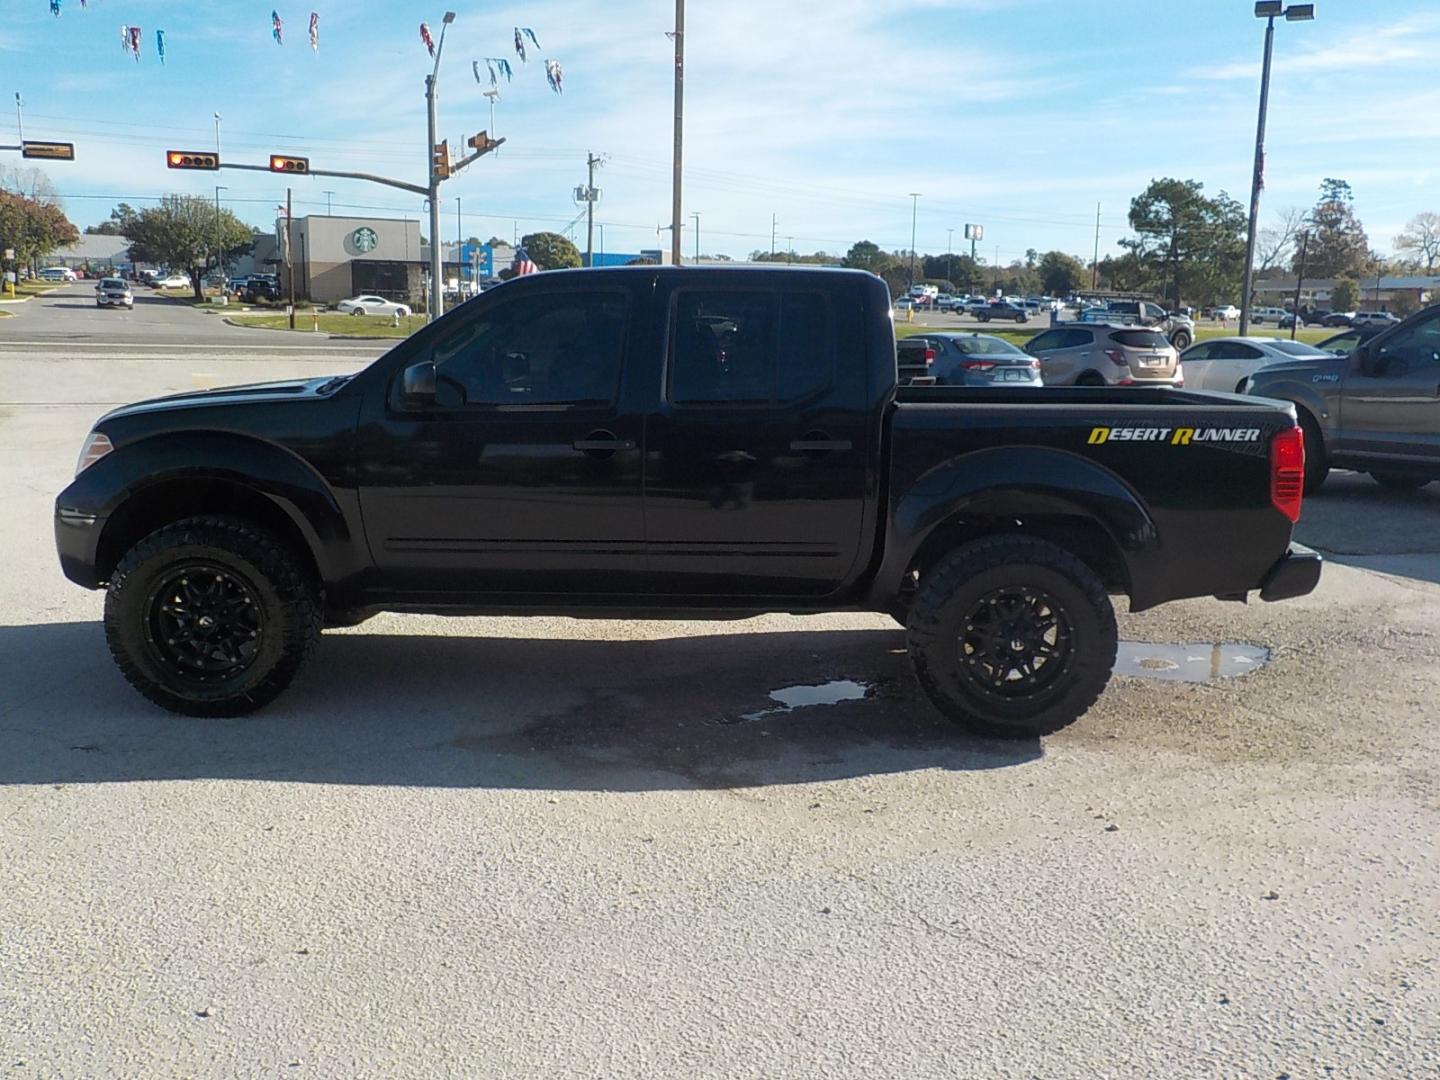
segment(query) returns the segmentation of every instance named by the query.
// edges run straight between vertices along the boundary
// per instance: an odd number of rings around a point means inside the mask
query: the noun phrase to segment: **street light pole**
[[[1289,21],[1306,21],[1314,19],[1314,3],[1284,5],[1282,0],[1259,0],[1254,9],[1255,16],[1266,20],[1260,96],[1251,189],[1241,303],[1239,334],[1244,337],[1248,332],[1253,282],[1253,265],[1257,231],[1260,195],[1263,185],[1264,161],[1264,141],[1272,60],[1274,25],[1275,18],[1283,15]]]
[[[224,265],[224,254],[223,245],[220,235],[221,230],[220,207],[220,192],[229,188],[225,186],[215,185],[215,206],[216,240],[218,267],[221,279],[221,294],[228,293],[228,282],[225,276]]]
[[[441,61],[446,31],[455,18],[453,10],[444,13],[432,72],[426,79],[427,124],[428,136],[427,150],[431,253],[430,264],[431,281],[430,314],[431,321],[443,314],[442,250],[440,232],[439,186],[442,179],[440,164],[437,160],[437,115],[436,108],[438,73]]]
[[[220,128],[222,117],[220,113],[217,111],[213,113],[215,131],[216,153],[217,158],[221,156],[221,141]]]
[[[685,22],[685,0],[676,0],[673,38],[674,48],[674,137],[672,193],[671,250],[672,264],[679,266],[682,260],[681,251],[683,152],[683,109]]]
[[[910,249],[909,276],[909,285],[913,287],[915,280],[915,259],[916,227],[918,211],[918,203],[919,193],[909,193],[912,200],[912,233]]]
[[[691,216],[695,224],[695,259],[698,264],[700,257],[700,212],[693,212]]]
[[[952,263],[953,237],[954,228],[947,228],[947,251],[946,274],[947,279],[953,284],[953,267]]]

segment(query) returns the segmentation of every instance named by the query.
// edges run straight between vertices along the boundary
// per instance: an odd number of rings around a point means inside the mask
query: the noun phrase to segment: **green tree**
[[[1353,212],[1353,196],[1348,181],[1328,178],[1321,183],[1321,194],[1310,215],[1312,223],[1306,259],[1306,275],[1319,278],[1363,275],[1365,271],[1369,253],[1369,243],[1363,227]],[[1295,263],[1298,269],[1298,254]]]
[[[1099,261],[1098,272],[1100,283],[1107,289],[1124,292],[1145,291],[1152,289],[1156,280],[1153,268],[1134,251],[1127,251],[1119,256],[1106,256]]]
[[[874,243],[867,240],[854,243],[843,259],[844,267],[865,270],[879,275],[894,265],[895,259]]]
[[[157,206],[144,209],[123,227],[130,241],[129,256],[136,262],[161,263],[190,276],[195,299],[203,299],[202,278],[207,267],[218,264],[221,252],[228,261],[248,252],[253,248],[254,234],[250,227],[228,210],[217,211],[214,203],[204,197],[184,195],[168,195]]]
[[[539,269],[546,270],[577,268],[583,264],[580,254],[574,243],[562,235],[552,232],[538,232],[522,236],[521,244]]]
[[[1223,191],[1213,198],[1204,195],[1202,182],[1166,178],[1154,181],[1131,204],[1128,221],[1138,236],[1119,242],[1151,269],[1172,305],[1179,306],[1187,290],[1197,295],[1229,291],[1237,286],[1243,275],[1246,220],[1243,208]]]
[[[1359,288],[1357,281],[1352,277],[1344,276],[1337,280],[1331,290],[1330,299],[1331,310],[1338,312],[1343,312],[1355,310],[1358,304]]]
[[[1080,288],[1087,278],[1086,269],[1079,259],[1064,252],[1051,250],[1039,258],[1038,269],[1043,289],[1046,294],[1053,296],[1066,296]]]
[[[42,256],[56,249],[77,242],[79,233],[60,208],[54,204],[0,189],[0,249],[14,248],[16,263],[33,263]]]
[[[1432,274],[1440,257],[1440,214],[1426,210],[1414,216],[1406,225],[1403,231],[1395,238],[1394,245],[1397,251],[1414,252],[1415,266],[1426,274]]]

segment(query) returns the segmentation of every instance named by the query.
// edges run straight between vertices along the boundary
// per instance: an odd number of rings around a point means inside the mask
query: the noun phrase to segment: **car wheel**
[[[1172,345],[1179,351],[1183,351],[1193,343],[1193,339],[1188,332],[1181,330],[1176,333],[1171,339]]]
[[[1014,321],[1017,323],[1023,323],[1028,321],[1028,317],[1024,314],[1017,314]]]
[[[361,316],[365,314],[364,310],[359,308],[355,308],[350,311],[350,316]]]
[[[1093,387],[1104,387],[1108,385],[1103,376],[1096,372],[1092,371],[1088,371],[1079,376],[1076,381],[1076,386]]]
[[[1084,715],[1106,686],[1115,662],[1118,636],[1114,611],[1102,582],[1086,565],[1065,550],[1049,542],[1019,535],[1004,535],[985,538],[951,553],[923,575],[908,615],[907,646],[917,678],[934,705],[951,721],[977,734],[1009,738],[1035,737],[1055,732]]]
[[[1308,496],[1318,492],[1328,477],[1330,466],[1321,431],[1318,424],[1308,411],[1301,409],[1298,413],[1298,421],[1303,433],[1305,452],[1305,471],[1304,494]]]
[[[408,308],[402,306],[397,309],[397,314],[402,318],[408,318],[411,313]]]
[[[165,525],[137,543],[122,559],[111,576],[103,611],[108,646],[124,677],[144,696],[167,710],[193,716],[218,717],[242,715],[264,706],[290,684],[313,648],[319,631],[321,607],[316,590],[293,553],[277,537],[241,518],[206,515]]]
[[[1417,477],[1403,474],[1379,472],[1371,472],[1371,477],[1381,486],[1390,490],[1401,492],[1416,491],[1430,482],[1429,478]]]

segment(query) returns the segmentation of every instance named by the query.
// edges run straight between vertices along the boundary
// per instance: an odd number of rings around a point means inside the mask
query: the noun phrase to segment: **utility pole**
[[[695,259],[698,264],[700,257],[700,220],[701,214],[698,212],[693,212],[691,216],[695,224]]]
[[[221,224],[220,213],[220,191],[229,189],[225,186],[215,185],[215,205],[216,239],[218,267],[221,279],[221,290],[222,294],[228,293],[228,282],[225,276],[224,265],[224,250],[220,235]]]
[[[952,260],[953,236],[954,228],[947,228],[947,252],[946,275],[947,279],[953,284],[953,269]]]
[[[464,242],[461,206],[461,196],[456,195],[457,209],[457,286],[463,285],[463,264],[461,256]]]
[[[220,113],[217,111],[213,113],[215,130],[216,152],[217,158],[221,156],[221,143],[220,128],[222,117]]]
[[[674,34],[674,135],[671,236],[671,250],[672,264],[679,266],[682,260],[681,254],[683,131],[684,38],[685,0],[676,0]]]
[[[1300,248],[1297,277],[1292,313],[1291,340],[1295,341],[1298,324],[1300,320],[1300,299],[1305,269],[1308,240],[1308,230],[1300,233]]]
[[[332,211],[332,197],[334,193],[332,190],[326,190],[323,192],[327,198],[327,216],[333,216]]]
[[[1098,250],[1100,233],[1101,211],[1101,204],[1097,201],[1096,222],[1094,249],[1094,255],[1092,261],[1092,292],[1096,290],[1098,286]]]
[[[772,212],[772,227],[770,251],[772,261],[773,257],[776,252],[776,231],[778,222],[777,215]]]
[[[999,285],[999,249],[997,244],[995,249],[994,272],[994,288],[998,293]]]
[[[448,157],[448,143],[437,143],[437,92],[438,74],[446,31],[455,18],[453,10],[444,13],[432,73],[426,77],[428,178],[431,254],[430,261],[431,283],[429,310],[431,322],[443,314],[443,274],[440,228],[439,186],[441,181],[449,177],[451,169]]]
[[[599,157],[592,153],[587,153],[588,182],[586,192],[587,214],[587,238],[585,262],[586,267],[593,267],[594,221],[594,205],[599,195],[594,183],[596,167],[604,163]]]
[[[286,257],[288,273],[289,315],[289,329],[293,331],[295,327],[295,299],[293,234],[292,189],[287,186],[286,219]]]
[[[909,280],[909,285],[913,287],[915,280],[915,259],[916,227],[918,211],[918,203],[919,193],[909,193],[912,200],[912,233],[910,249]]]
[[[793,236],[791,237],[787,237],[787,264],[792,263],[794,251],[793,246]]]
[[[20,92],[16,90],[15,95],[18,143],[24,144],[23,131],[23,100]]]

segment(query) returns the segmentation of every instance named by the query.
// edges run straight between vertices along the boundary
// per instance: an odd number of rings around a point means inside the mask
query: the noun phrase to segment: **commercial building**
[[[1355,280],[1358,287],[1358,309],[1387,311],[1397,306],[1404,310],[1412,310],[1440,300],[1440,276],[1382,276]],[[1296,290],[1296,278],[1291,277],[1254,281],[1255,304],[1260,306],[1287,307],[1293,306]],[[1337,282],[1333,279],[1305,279],[1300,284],[1300,307],[1330,307],[1331,292]]]

